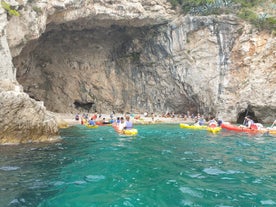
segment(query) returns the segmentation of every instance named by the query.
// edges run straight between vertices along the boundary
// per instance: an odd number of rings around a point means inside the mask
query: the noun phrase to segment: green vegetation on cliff
[[[271,31],[276,32],[276,21],[275,14],[276,2],[275,0],[169,0],[174,8],[181,7],[182,11],[186,14],[197,15],[205,15],[222,14],[226,14],[233,13],[238,16],[242,19],[247,21],[254,25],[260,30],[267,30]]]
[[[4,8],[10,16],[20,16],[19,12],[11,7],[11,5],[4,1],[1,1],[1,5],[3,9]]]

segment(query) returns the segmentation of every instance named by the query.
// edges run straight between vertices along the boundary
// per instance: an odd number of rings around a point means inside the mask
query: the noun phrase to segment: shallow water
[[[124,137],[115,133],[112,127],[105,126],[94,129],[88,129],[82,126],[78,126],[67,129],[61,131],[62,139],[59,143],[45,144],[33,144],[13,146],[0,146],[0,207],[14,206],[19,207],[28,206],[47,207],[83,207],[106,206],[161,206],[195,206],[199,207],[214,206],[220,207],[239,206],[276,206],[276,137],[264,135],[250,135],[224,132],[214,135],[204,131],[195,131],[182,129],[177,125],[166,125],[138,125],[139,135],[134,137]]]

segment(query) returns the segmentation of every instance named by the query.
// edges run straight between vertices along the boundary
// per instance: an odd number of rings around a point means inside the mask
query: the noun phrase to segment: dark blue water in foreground
[[[0,207],[21,207],[25,206],[50,207],[138,206],[146,206],[150,207],[161,206],[194,206],[198,207],[215,206],[219,207],[240,206],[248,207],[257,206],[276,206],[276,137],[265,135],[250,135],[234,133],[230,133],[223,131],[216,135],[211,134],[205,131],[191,131],[179,128],[179,125],[138,125],[139,135],[135,137],[122,137],[115,133],[112,127],[105,126],[94,129],[89,129],[79,126],[66,129],[61,131],[62,140],[56,143],[46,144],[36,144],[13,146],[0,146]]]

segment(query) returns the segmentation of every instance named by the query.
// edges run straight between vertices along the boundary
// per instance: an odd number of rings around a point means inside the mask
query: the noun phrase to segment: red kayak
[[[109,122],[96,121],[96,125],[103,126],[110,126],[113,125]]]
[[[266,129],[252,129],[245,127],[233,125],[229,123],[222,123],[221,126],[221,128],[233,131],[240,132],[255,133],[266,133],[269,131]]]

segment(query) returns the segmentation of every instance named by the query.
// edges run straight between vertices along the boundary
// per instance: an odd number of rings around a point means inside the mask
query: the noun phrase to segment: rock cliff
[[[104,0],[84,1],[48,1],[41,0],[37,1],[9,1],[20,13],[20,17],[8,17],[3,9],[0,9],[1,48],[0,52],[1,60],[0,70],[2,83],[8,82],[20,89],[17,81],[23,86],[24,92],[10,92],[3,87],[1,91],[11,97],[18,97],[22,103],[28,103],[27,107],[35,109],[30,115],[36,114],[41,119],[35,119],[35,123],[41,126],[39,131],[56,134],[55,119],[50,118],[52,125],[41,125],[51,117],[41,104],[43,102],[48,110],[62,113],[85,111],[107,113],[111,111],[122,112],[167,112],[184,113],[188,111],[216,115],[228,121],[235,121],[249,113],[261,122],[269,122],[275,119],[276,105],[275,37],[266,32],[259,32],[234,16],[230,15],[201,17],[191,16],[184,16],[172,9],[170,4],[165,0],[118,0],[110,1]],[[6,135],[21,128],[13,127],[14,119],[23,118],[18,115],[25,110],[26,105],[19,104],[13,110],[13,117],[7,118],[9,124],[0,122],[1,127],[7,127]],[[7,117],[9,106],[14,101],[5,99],[5,107],[1,107],[1,114]],[[0,105],[4,103],[2,95]],[[26,126],[32,132],[34,128]],[[33,137],[41,136],[34,133]],[[26,93],[32,98],[27,98]]]

